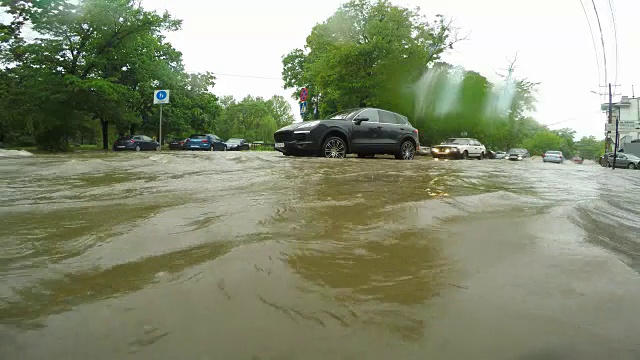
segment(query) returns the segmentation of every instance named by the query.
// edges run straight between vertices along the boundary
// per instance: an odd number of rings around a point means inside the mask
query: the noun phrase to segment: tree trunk
[[[108,134],[108,121],[101,118],[100,123],[101,121],[102,135],[103,149],[106,150],[108,150],[109,146],[108,141],[109,143]]]
[[[135,132],[135,124],[131,124],[130,127],[130,135],[132,135],[133,136]]]

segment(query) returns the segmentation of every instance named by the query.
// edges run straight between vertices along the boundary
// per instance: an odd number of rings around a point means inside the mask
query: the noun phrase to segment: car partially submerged
[[[563,155],[561,151],[557,151],[549,150],[542,155],[543,159],[543,162],[548,163],[546,162],[557,163],[563,163],[564,159]]]
[[[511,161],[521,161],[526,158],[530,158],[530,154],[526,149],[518,148],[513,148],[515,149],[510,149],[507,153],[506,159],[507,159]]]
[[[274,133],[274,148],[287,156],[293,155],[298,156],[303,155],[320,156],[330,158],[344,158],[348,154],[356,154],[360,157],[373,157],[378,154],[385,154],[394,155],[396,159],[411,160],[420,147],[418,137],[418,130],[412,126],[407,117],[387,110],[366,107],[362,108],[349,109],[334,114],[322,120],[308,121],[297,123],[281,128]]]

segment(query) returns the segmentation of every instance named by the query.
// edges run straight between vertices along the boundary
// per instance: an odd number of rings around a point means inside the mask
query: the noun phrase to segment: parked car
[[[497,153],[496,151],[496,154],[494,158],[497,159],[505,159],[506,155],[506,152],[502,151],[498,151]]]
[[[249,144],[245,139],[231,138],[232,139],[228,139],[225,143],[227,147],[228,150],[233,151],[250,150],[250,148]]]
[[[378,154],[386,154],[395,155],[396,159],[410,160],[414,158],[417,149],[419,149],[418,130],[413,127],[406,116],[381,109],[373,108],[356,108],[342,111],[329,116],[326,119],[296,123],[280,129],[274,133],[274,148],[285,155],[313,155],[331,158],[344,158],[347,154],[354,153],[361,157],[373,157]]]
[[[227,145],[217,136],[213,134],[194,134],[185,140],[184,148],[188,150],[195,150],[218,151],[227,151]]]
[[[485,155],[483,156],[487,159],[495,159],[497,154],[497,152],[490,150],[486,149],[488,150],[485,150]]]
[[[169,150],[184,150],[184,146],[186,139],[172,139],[169,143]]]
[[[520,161],[526,158],[529,158],[530,156],[529,152],[525,149],[517,148],[516,148],[508,150],[506,158],[509,160],[514,161]]]
[[[615,162],[615,167],[618,168],[639,169],[640,165],[640,158],[632,154],[618,153]],[[614,155],[612,152],[608,157],[608,167],[612,167],[614,162]]]
[[[115,141],[112,147],[114,151],[131,150],[137,151],[152,150],[160,151],[160,144],[156,141],[149,137],[144,135],[129,135],[120,137]]]
[[[442,158],[465,159],[470,157],[474,157],[480,160],[485,157],[486,150],[485,146],[475,139],[471,138],[449,138],[441,144],[432,148],[432,155],[434,159]]]
[[[576,164],[583,164],[583,160],[582,158],[578,156],[574,156],[571,160]]]
[[[562,163],[564,162],[564,158],[562,152],[560,151],[555,151],[549,150],[542,155],[543,159],[543,162]]]
[[[612,152],[608,152],[604,154],[599,158],[599,164],[603,167],[609,167],[608,158],[609,160],[609,155],[613,154]]]

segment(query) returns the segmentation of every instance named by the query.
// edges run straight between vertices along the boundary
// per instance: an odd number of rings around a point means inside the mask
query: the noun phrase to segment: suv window
[[[395,115],[394,114],[387,111],[379,111],[380,118],[380,122],[382,123],[393,124],[397,124],[397,120]]]
[[[368,122],[371,123],[377,123],[379,122],[379,118],[378,111],[373,109],[366,109],[356,116],[356,118],[369,118]]]
[[[394,115],[396,118],[398,124],[402,124],[406,125],[409,124],[407,119],[404,117],[398,114],[394,114]]]

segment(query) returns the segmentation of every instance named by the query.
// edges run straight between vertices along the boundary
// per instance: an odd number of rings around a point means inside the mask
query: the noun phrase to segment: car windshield
[[[462,145],[466,145],[468,144],[468,140],[466,139],[462,139],[450,138],[443,142],[443,144],[453,144]]]
[[[353,109],[348,109],[350,110],[346,110],[339,112],[333,114],[328,117],[327,118],[327,119],[332,120],[344,120],[348,118],[349,116],[350,115],[354,113],[356,111]]]
[[[206,135],[196,134],[190,136],[190,139],[206,139],[207,137]]]
[[[512,149],[508,151],[510,152],[508,153],[523,154],[524,152],[524,150],[520,149]]]
[[[229,143],[241,143],[242,139],[239,139],[233,138],[231,139],[230,139],[226,142]]]
[[[553,155],[560,155],[563,154],[559,151],[547,151],[546,154]]]

